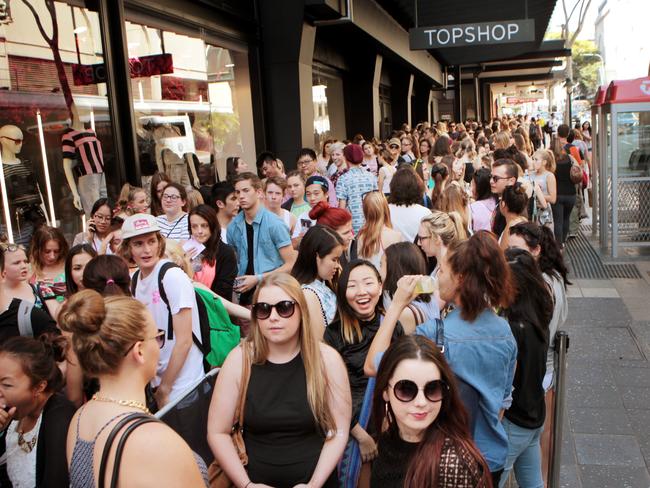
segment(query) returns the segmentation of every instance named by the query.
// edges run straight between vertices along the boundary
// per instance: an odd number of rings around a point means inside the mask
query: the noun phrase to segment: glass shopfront
[[[117,197],[121,186],[119,165],[132,165],[133,161],[118,161],[113,146],[113,131],[119,130],[110,115],[100,18],[98,12],[85,7],[83,1],[24,0],[0,3],[0,139],[4,185],[1,230],[6,235],[11,228],[14,242],[27,244],[34,228],[44,221],[60,227],[69,239],[81,230],[95,200],[104,196]],[[196,36],[188,35],[192,30],[179,23],[177,30],[167,17],[162,29],[152,14],[152,21],[139,9],[137,23],[131,19],[127,8],[125,29],[131,79],[131,91],[142,181],[144,187],[156,170],[168,172],[173,179],[188,185],[199,185],[198,174],[205,180],[218,169],[221,178],[225,177],[225,161],[228,156],[251,157],[255,154],[248,60],[245,47],[236,51],[222,47],[207,29],[195,28]]]

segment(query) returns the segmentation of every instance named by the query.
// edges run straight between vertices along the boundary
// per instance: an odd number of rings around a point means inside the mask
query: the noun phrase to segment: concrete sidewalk
[[[567,397],[562,455],[561,486],[568,488],[650,488],[650,261],[634,262],[640,272],[642,279],[617,279],[585,280],[570,278],[574,284],[569,289],[569,316],[564,328],[569,334]]]

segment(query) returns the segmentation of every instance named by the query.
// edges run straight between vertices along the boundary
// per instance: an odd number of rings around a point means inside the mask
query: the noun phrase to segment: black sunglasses
[[[279,316],[283,318],[289,318],[294,314],[296,302],[292,300],[283,300],[275,304],[271,304],[263,302],[258,302],[252,306],[252,311],[255,317],[260,320],[267,319],[271,314],[273,308],[275,308]]]
[[[414,381],[408,380],[401,380],[392,385],[395,396],[399,401],[407,403],[415,399],[421,389]],[[441,401],[449,389],[448,385],[442,380],[434,380],[427,383],[423,388],[425,397],[432,402],[437,402]]]
[[[152,337],[148,337],[141,339],[141,342],[154,339],[161,350],[164,346],[166,341],[166,334],[164,330],[158,329],[156,334]],[[125,358],[131,350],[135,346],[136,342],[130,346],[124,354]]]

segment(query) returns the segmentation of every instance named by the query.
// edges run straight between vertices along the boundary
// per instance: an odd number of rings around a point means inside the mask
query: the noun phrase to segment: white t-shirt
[[[317,222],[309,217],[310,209],[302,213],[298,218],[291,236],[292,238],[296,238],[305,233],[310,227],[314,226]]]
[[[178,314],[181,309],[190,308],[192,317],[192,329],[195,336],[201,338],[200,326],[194,288],[190,279],[180,268],[172,268],[167,270],[163,279],[163,283],[172,315]],[[137,284],[135,294],[135,298],[145,304],[153,316],[157,328],[168,332],[168,308],[160,296],[158,285],[158,276],[161,266],[170,260],[161,259],[152,272],[144,280],[140,275]],[[203,363],[203,354],[193,342],[185,362],[176,379],[169,395],[169,400],[172,401],[177,398],[190,386],[204,376]],[[158,386],[167,367],[176,341],[176,333],[171,340],[168,335],[166,337],[165,345],[161,351],[156,376],[152,382],[152,386]]]
[[[221,230],[221,240],[225,243],[227,244],[227,227],[222,227]]]
[[[432,212],[421,204],[414,204],[409,206],[401,205],[389,204],[391,220],[394,229],[399,231],[404,235],[406,242],[414,242],[418,234],[419,226],[422,218],[430,214]]]

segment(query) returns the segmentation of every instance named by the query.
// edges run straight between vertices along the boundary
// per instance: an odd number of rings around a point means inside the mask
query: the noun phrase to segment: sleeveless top
[[[547,173],[545,172],[545,173],[540,175],[536,174],[534,176],[534,181],[538,183],[544,194],[548,194]]]
[[[75,442],[71,459],[70,470],[70,484],[71,488],[95,488],[94,467],[94,450],[96,441],[101,434],[114,420],[134,412],[123,412],[109,419],[100,429],[91,442],[83,439],[79,435],[79,423],[85,407],[82,407],[77,419],[77,425],[75,435]]]
[[[325,324],[327,326],[333,321],[337,311],[337,303],[336,294],[321,280],[317,279],[310,283],[301,285],[303,289],[307,289],[315,293],[319,300]]]
[[[245,415],[244,438],[248,460],[247,468],[249,477],[253,483],[263,483],[278,488],[291,487],[309,481],[317,465],[325,439],[324,435],[315,421],[308,400],[305,367],[300,353],[288,363],[277,364],[267,361],[262,364],[253,364],[245,402]],[[329,487],[338,487],[335,468],[324,486]]]

